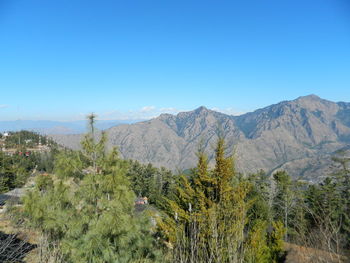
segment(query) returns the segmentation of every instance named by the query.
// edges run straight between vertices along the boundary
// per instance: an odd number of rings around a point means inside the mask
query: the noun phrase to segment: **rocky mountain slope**
[[[109,147],[118,146],[122,157],[136,159],[142,162],[150,162],[157,166],[164,166],[174,170],[192,167],[196,164],[196,151],[201,144],[212,160],[215,142],[219,133],[223,134],[226,138],[228,150],[235,153],[236,166],[239,171],[246,173],[253,173],[260,169],[270,173],[277,169],[285,169],[293,176],[297,176],[309,180],[320,180],[324,174],[328,173],[331,162],[331,156],[335,151],[350,146],[350,103],[340,102],[336,103],[322,99],[314,95],[310,95],[291,101],[284,101],[253,112],[237,116],[232,116],[217,112],[201,107],[193,111],[180,113],[176,115],[164,114],[154,119],[129,125],[121,125],[108,129]],[[74,148],[78,147],[79,135],[55,137],[57,141],[62,144]]]

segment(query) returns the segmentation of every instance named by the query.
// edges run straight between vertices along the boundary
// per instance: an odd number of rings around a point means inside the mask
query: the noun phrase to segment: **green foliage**
[[[226,157],[224,140],[220,138],[217,143],[215,160],[216,164],[213,170],[208,170],[208,162],[206,156],[201,150],[198,154],[198,163],[197,168],[192,170],[191,175],[181,175],[173,197],[167,201],[168,207],[158,225],[163,236],[168,242],[169,246],[174,247],[173,262],[243,262],[271,262],[272,258],[278,258],[281,251],[274,246],[282,240],[272,240],[268,232],[268,221],[253,216],[250,218],[249,212],[258,199],[264,202],[263,191],[255,184],[255,191],[262,195],[257,199],[252,192],[253,186],[248,180],[238,177],[234,169],[232,157]],[[281,238],[275,234],[272,238]],[[256,215],[257,211],[251,213]],[[262,207],[267,207],[264,203]]]
[[[37,166],[37,170],[43,172],[52,173],[54,168],[54,164],[56,157],[56,155],[60,153],[60,150],[57,149],[59,148],[53,147],[49,150],[51,151],[47,151],[39,153],[34,153],[35,157],[36,155],[36,160],[35,162]]]
[[[10,159],[1,152],[0,153],[0,161],[1,165],[0,172],[0,193],[3,193],[8,191],[13,188],[14,188],[15,184],[15,174],[16,176],[15,168]]]
[[[248,195],[249,199],[253,200],[252,205],[248,212],[248,216],[252,219],[252,221],[261,219],[259,220],[267,221],[272,219],[272,210],[270,205],[272,200],[271,189],[271,181],[269,176],[264,173],[266,172],[260,171],[259,173],[250,175],[247,179],[251,186],[251,190]]]
[[[274,221],[272,224],[273,230],[270,236],[270,242],[269,240],[271,251],[271,261],[274,262],[280,262],[280,260],[283,256],[284,252],[284,246],[283,237],[285,236],[286,230],[286,229],[281,221]]]
[[[274,180],[276,189],[275,190],[275,195],[273,200],[274,218],[275,220],[283,222],[286,230],[285,235],[285,241],[287,241],[288,237],[290,222],[291,215],[293,208],[296,204],[295,193],[293,190],[293,182],[288,174],[284,171],[279,171],[273,175]]]
[[[88,129],[89,131],[85,136],[81,144],[83,148],[83,152],[89,161],[96,173],[97,171],[97,166],[100,165],[104,158],[106,153],[105,146],[107,139],[106,133],[105,132],[101,132],[100,140],[96,143],[97,137],[95,126],[95,121],[96,115],[92,114],[87,117],[88,119]]]
[[[284,239],[301,245],[320,249],[334,253],[340,253],[350,245],[350,222],[349,218],[350,212],[350,185],[349,183],[350,179],[348,167],[349,158],[342,156],[342,152],[332,159],[339,164],[340,170],[328,176],[319,184],[310,184],[298,182],[291,179],[288,174],[282,171],[274,174],[275,188],[275,192],[273,202],[273,215],[275,219],[283,222],[285,230],[285,235]]]
[[[45,192],[52,188],[54,184],[52,177],[47,174],[41,174],[37,176],[36,180],[36,184],[35,184],[37,189],[41,192]]]
[[[323,249],[331,249],[331,252],[340,253],[341,249],[348,247],[350,245],[349,238],[350,234],[349,207],[349,200],[347,195],[342,191],[350,186],[343,181],[333,177],[328,177],[319,185],[311,185],[308,189],[306,195],[306,200],[307,210],[306,217],[308,221],[309,234],[314,232],[322,234],[318,237],[321,241],[325,241],[327,243],[321,242],[316,243],[316,247]]]
[[[104,147],[105,137],[96,143],[91,134],[86,136],[82,147],[87,161],[82,161],[78,153],[63,151],[57,157],[55,163],[55,176],[43,175],[37,178],[35,189],[24,198],[24,210],[28,224],[40,231],[45,238],[49,259],[56,262],[156,262],[160,255],[151,233],[150,218],[143,214],[134,214],[134,203],[135,197],[126,174],[128,169],[128,162],[119,159],[116,149],[107,154]],[[46,244],[40,244],[42,248]]]
[[[17,155],[10,156],[0,151],[0,193],[6,192],[14,188],[20,187],[26,182],[28,177],[36,166],[36,161],[37,157],[36,155],[32,155],[28,157],[26,156],[15,154]]]
[[[63,178],[71,177],[78,178],[82,178],[83,174],[82,169],[83,171],[83,163],[79,152],[75,152],[67,150],[63,150],[65,151],[61,151],[55,156],[54,167],[54,172],[58,177]]]
[[[128,170],[126,176],[130,179],[131,187],[134,191],[136,195],[140,196],[144,196],[148,197],[150,203],[158,207],[162,209],[164,201],[164,197],[168,197],[172,192],[174,184],[174,176],[172,172],[162,167],[160,169],[155,167],[150,164],[144,165],[136,161],[129,161],[129,165]]]
[[[6,191],[23,184],[34,168],[54,173],[37,175],[35,188],[23,198],[26,223],[42,234],[41,252],[46,248],[47,257],[41,261],[64,262],[209,262],[217,263],[234,262],[262,263],[267,262],[281,262],[284,255],[284,241],[337,253],[350,246],[350,185],[349,158],[339,153],[333,159],[342,169],[327,177],[322,183],[313,185],[294,181],[284,170],[270,176],[262,172],[245,177],[237,173],[234,168],[234,159],[226,154],[225,144],[222,138],[218,140],[215,151],[215,168],[209,169],[207,156],[201,149],[198,154],[198,163],[196,167],[177,177],[165,168],[158,168],[135,161],[121,160],[116,149],[106,152],[106,134],[94,130],[95,116],[89,116],[89,132],[82,141],[83,151],[54,150],[50,153],[25,157],[17,155],[10,157],[1,153],[0,191]],[[142,212],[136,212],[134,203],[137,195],[148,197],[151,204]],[[152,220],[157,222],[156,226],[151,224]]]
[[[16,148],[20,146],[23,146],[27,148],[30,148],[38,146],[40,142],[43,146],[44,145],[50,144],[52,146],[56,146],[57,144],[51,139],[46,136],[43,136],[37,133],[29,131],[23,130],[22,131],[14,132],[10,132],[8,137],[5,138],[5,147],[8,148]]]
[[[350,169],[349,165],[350,163],[349,152],[343,151],[338,153],[333,159],[335,162],[340,164],[342,168],[341,170],[333,174],[332,177],[335,182],[336,186],[336,191],[338,192],[341,204],[340,206],[340,214],[339,216],[342,222],[340,231],[344,238],[345,242],[345,246],[350,247]]]
[[[12,153],[0,152],[0,193],[6,192],[14,188],[23,186],[28,179],[29,175],[35,171],[39,171],[43,172],[52,171],[54,157],[57,151],[56,148],[56,144],[49,139],[33,132],[25,131],[18,132],[11,132],[9,136],[4,138],[5,148],[14,148],[18,150]],[[26,147],[36,147],[40,140],[44,143],[50,142],[51,151],[43,152],[29,152]],[[30,155],[24,154],[26,151]]]
[[[245,262],[250,263],[271,263],[271,250],[268,243],[266,231],[267,227],[267,221],[257,220],[254,223],[254,225],[249,233],[248,239],[245,245],[246,249],[245,256]]]

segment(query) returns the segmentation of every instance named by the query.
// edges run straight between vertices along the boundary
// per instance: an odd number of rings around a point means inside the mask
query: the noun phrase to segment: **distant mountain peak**
[[[159,115],[156,119],[165,120],[169,118],[175,117],[173,116],[175,115],[168,113],[163,113]]]
[[[160,116],[155,119],[158,119],[162,121],[166,121],[170,119],[176,118],[180,118],[181,119],[186,118],[189,116],[195,116],[195,117],[207,115],[205,114],[209,112],[214,112],[203,106],[201,106],[196,109],[191,111],[179,112],[179,113],[175,115],[167,113],[163,113],[159,115]]]
[[[198,113],[211,111],[209,109],[204,106],[201,106],[194,110],[194,112]]]
[[[331,115],[336,113],[339,109],[338,110],[338,106],[335,102],[331,101],[321,98],[316,95],[312,94],[306,96],[300,97],[295,100],[291,102],[296,104],[301,107],[309,109],[311,111],[322,111],[327,112]]]
[[[309,94],[311,95],[301,96],[296,99],[298,101],[304,100],[311,101],[319,101],[324,100],[318,96],[314,94]]]

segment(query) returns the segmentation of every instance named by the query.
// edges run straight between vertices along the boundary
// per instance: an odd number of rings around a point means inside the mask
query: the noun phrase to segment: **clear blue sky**
[[[246,1],[138,0],[110,1],[68,0],[0,0],[0,120],[11,119],[53,119],[58,120],[81,119],[84,114],[94,111],[103,118],[136,118],[165,111],[191,110],[201,105],[226,111],[237,112],[248,111],[274,103],[313,93],[323,98],[336,101],[350,101],[350,0],[267,0]]]

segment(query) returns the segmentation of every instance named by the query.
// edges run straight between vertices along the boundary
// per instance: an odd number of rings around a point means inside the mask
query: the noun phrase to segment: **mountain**
[[[337,150],[349,147],[350,141],[350,103],[342,102],[337,103],[322,99],[315,95],[309,95],[290,101],[285,101],[248,113],[238,116],[231,116],[201,107],[193,111],[183,112],[176,115],[164,114],[151,120],[132,124],[124,124],[107,129],[109,139],[108,143],[109,147],[118,146],[122,156],[126,158],[136,159],[145,163],[150,162],[157,166],[164,166],[174,170],[194,167],[197,161],[196,153],[200,144],[209,155],[212,164],[213,159],[213,150],[218,134],[223,134],[226,138],[228,150],[235,153],[236,168],[243,173],[252,173],[262,169],[269,173],[279,169],[286,169],[292,176],[312,181],[317,181],[330,171],[331,157]],[[76,148],[81,137],[72,135],[55,138],[59,143],[71,147]]]

